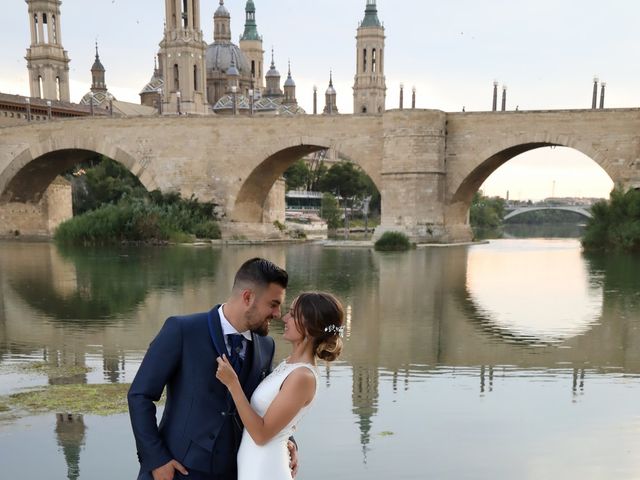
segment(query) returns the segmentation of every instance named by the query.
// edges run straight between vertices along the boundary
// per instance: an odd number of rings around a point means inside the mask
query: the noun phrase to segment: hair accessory
[[[333,324],[330,325],[324,328],[325,332],[337,335],[342,338],[344,335],[344,326],[340,326]]]

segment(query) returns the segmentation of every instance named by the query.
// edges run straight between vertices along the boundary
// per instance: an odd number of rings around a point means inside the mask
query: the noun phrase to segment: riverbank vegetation
[[[505,212],[505,203],[504,199],[497,197],[493,198],[485,196],[482,191],[477,191],[473,198],[469,214],[469,220],[473,233],[475,239],[494,238],[500,238],[502,235],[501,229]]]
[[[582,241],[583,248],[588,252],[607,252],[611,251],[632,252],[636,253],[640,252],[640,190],[632,189],[626,191],[616,188],[612,192],[608,201],[602,201],[594,204],[591,210],[592,217],[588,222]]]
[[[131,242],[163,243],[168,242],[187,242],[197,238],[215,239],[220,237],[220,229],[215,217],[213,204],[200,202],[194,197],[185,200],[176,193],[164,194],[158,191],[148,192],[128,170],[116,162],[105,157],[100,158],[76,167],[66,175],[71,179],[73,190],[74,217],[58,227],[54,238],[59,244],[74,245],[104,245]]]

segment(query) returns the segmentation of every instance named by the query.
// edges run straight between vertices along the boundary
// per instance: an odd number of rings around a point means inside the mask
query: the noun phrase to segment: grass
[[[130,384],[90,384],[80,383],[84,379],[79,379],[92,369],[82,366],[70,365],[60,366],[45,362],[34,362],[18,365],[17,369],[24,372],[46,375],[50,381],[69,379],[73,383],[65,384],[57,384],[31,389],[0,398],[0,414],[15,410],[31,413],[49,413],[91,414],[105,416],[124,413],[128,412],[127,395]],[[159,403],[164,403],[164,395]]]
[[[20,365],[20,370],[45,375],[51,379],[71,378],[79,375],[83,375],[91,371],[91,369],[85,366],[69,365],[60,366],[45,362],[34,362],[36,363],[31,363]]]
[[[7,409],[9,405],[32,413],[59,412],[74,414],[91,414],[105,416],[124,413],[128,412],[127,395],[130,384],[76,384],[74,385],[54,385],[39,389],[17,393],[0,399],[0,406],[4,404]],[[163,397],[160,403],[165,402]]]

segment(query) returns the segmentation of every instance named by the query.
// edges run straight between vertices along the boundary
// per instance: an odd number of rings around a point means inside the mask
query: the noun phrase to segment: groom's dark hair
[[[253,258],[244,263],[237,272],[234,280],[233,289],[245,288],[249,284],[261,287],[266,287],[272,283],[277,284],[286,289],[288,284],[288,276],[287,272],[270,261],[262,258]]]

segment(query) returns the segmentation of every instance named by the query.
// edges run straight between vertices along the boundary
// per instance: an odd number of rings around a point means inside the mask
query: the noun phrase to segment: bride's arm
[[[304,406],[309,404],[315,394],[315,376],[306,368],[297,368],[285,379],[279,392],[269,407],[263,418],[257,414],[252,408],[243,391],[236,374],[227,358],[218,358],[218,368],[216,376],[229,390],[236,406],[237,411],[247,431],[257,445],[264,445],[276,436],[295,416]]]

